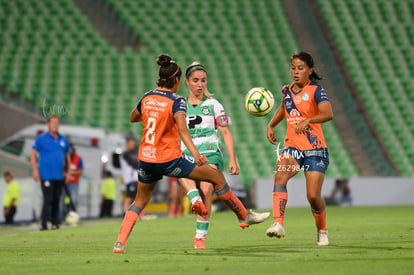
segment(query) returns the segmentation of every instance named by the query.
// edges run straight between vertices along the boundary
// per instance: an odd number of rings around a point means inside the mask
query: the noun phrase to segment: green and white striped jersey
[[[193,106],[187,102],[187,115],[186,117],[187,125],[193,141],[199,152],[203,154],[213,152],[217,152],[219,143],[219,138],[217,135],[217,126],[229,126],[229,120],[222,105],[214,98],[205,98],[202,102],[196,106]],[[192,155],[186,147],[182,141],[181,144],[181,148],[186,155]]]

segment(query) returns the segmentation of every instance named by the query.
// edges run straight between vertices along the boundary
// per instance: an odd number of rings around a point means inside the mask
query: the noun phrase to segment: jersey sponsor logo
[[[296,96],[294,99],[295,104],[299,104],[302,100],[302,97],[300,96]]]
[[[304,96],[303,94],[302,98],[304,101],[308,101],[309,99],[309,94],[308,93],[304,93]]]
[[[165,107],[169,104],[167,102],[159,101],[156,100],[150,97],[146,98],[145,98],[143,102],[143,105],[145,109],[149,109],[157,111],[165,111]]]
[[[287,94],[285,98],[286,99],[290,99],[291,98],[289,94]]]
[[[202,123],[202,117],[197,115],[191,115],[187,117],[188,124],[188,128],[191,129],[195,128],[195,126]]]
[[[156,153],[157,149],[155,147],[151,146],[144,146],[142,149],[142,154],[145,158],[150,159],[156,159]]]
[[[167,102],[158,101],[153,99],[154,98],[149,97],[144,100],[144,104],[149,105],[153,105],[153,106],[165,108],[168,104]]]

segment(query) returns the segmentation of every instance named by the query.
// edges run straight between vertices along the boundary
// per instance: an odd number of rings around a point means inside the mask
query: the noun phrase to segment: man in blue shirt
[[[59,201],[65,182],[65,177],[64,172],[66,163],[70,164],[70,148],[68,140],[62,135],[58,134],[59,122],[59,118],[56,116],[50,116],[47,123],[48,128],[48,132],[42,134],[37,137],[33,145],[31,155],[31,161],[33,172],[33,180],[42,182],[41,183],[43,198],[43,203],[41,215],[41,230],[48,230],[47,223],[49,216],[49,209],[51,209],[51,213],[52,229],[59,229]]]

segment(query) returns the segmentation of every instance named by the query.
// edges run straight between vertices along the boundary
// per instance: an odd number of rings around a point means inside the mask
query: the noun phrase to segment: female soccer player
[[[132,112],[130,118],[131,122],[143,122],[143,131],[138,156],[140,160],[138,170],[138,191],[134,202],[127,211],[116,243],[113,250],[114,253],[122,253],[129,235],[141,212],[145,207],[150,199],[156,183],[163,175],[180,178],[185,177],[196,180],[211,182],[219,197],[238,217],[240,227],[244,228],[250,225],[263,222],[271,213],[264,213],[260,214],[248,211],[234,194],[226,182],[223,174],[207,165],[208,159],[197,151],[187,128],[186,117],[187,105],[184,98],[176,94],[181,82],[181,70],[177,63],[171,60],[169,55],[162,54],[157,58],[157,63],[160,67],[157,88],[149,91],[143,95]],[[191,200],[193,213],[206,216],[208,212],[200,197],[198,190],[193,185],[192,189],[187,187],[187,195]],[[180,137],[191,153],[192,157],[184,155],[180,147]]]
[[[207,90],[207,72],[204,66],[194,61],[192,64],[188,66],[185,72],[186,84],[189,89],[189,95],[186,100],[187,102],[187,124],[193,141],[198,151],[209,159],[208,165],[217,170],[223,171],[223,157],[218,145],[219,141],[217,130],[218,129],[222,135],[230,157],[229,170],[231,174],[239,174],[239,169],[235,155],[233,138],[229,128],[229,121],[223,107]],[[198,215],[196,223],[196,234],[194,240],[194,249],[205,249],[204,241],[207,236],[212,203],[211,197],[213,191],[213,187],[209,182],[201,181],[198,186],[201,191],[201,195],[209,213],[206,216]],[[184,186],[193,186],[196,184],[193,180],[181,178],[180,183]],[[190,155],[189,151],[183,143],[182,148],[185,154]]]
[[[273,201],[273,211],[274,223],[265,231],[269,237],[285,237],[285,231],[283,225],[284,214],[288,196],[286,187],[288,180],[297,174],[299,170],[303,170],[306,178],[307,196],[316,222],[317,232],[317,245],[329,245],[328,234],[325,221],[325,204],[321,195],[321,191],[325,173],[329,163],[329,156],[322,129],[321,123],[332,120],[333,116],[331,105],[325,90],[315,81],[321,79],[314,69],[314,63],[311,55],[305,52],[294,53],[291,59],[291,75],[294,82],[289,85],[283,87],[282,92],[283,99],[274,116],[267,127],[267,138],[273,144],[277,143],[274,133],[274,129],[285,117],[287,122],[287,128],[283,151],[276,164],[276,173],[274,178]]]

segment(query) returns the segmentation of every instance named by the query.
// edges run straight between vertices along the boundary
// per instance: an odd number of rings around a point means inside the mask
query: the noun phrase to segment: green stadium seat
[[[413,93],[404,88],[411,78],[410,69],[414,64],[409,64],[414,60],[413,51],[406,50],[407,45],[413,44],[410,38],[414,28],[407,28],[395,23],[404,21],[410,25],[412,17],[409,12],[408,2],[403,1],[399,2],[335,1],[335,3],[321,0],[318,2],[325,19],[330,27],[335,40],[342,54],[346,56],[345,60],[351,72],[362,98],[372,117],[377,116],[379,112],[386,119],[374,119],[377,130],[387,145],[391,148],[404,144],[404,138],[413,138],[412,134],[413,130],[411,120],[411,115],[407,114],[407,110],[405,102],[409,102]],[[409,127],[408,135],[397,134],[396,139],[388,137],[393,133],[400,133],[403,126]],[[395,162],[400,157],[397,153],[391,150]],[[405,147],[406,153],[412,154],[414,149]],[[344,41],[350,41],[352,46],[351,52]],[[349,14],[355,15],[352,23],[348,21]],[[401,122],[390,121],[393,117],[401,118]],[[413,161],[403,164],[408,165],[411,170],[414,165]],[[366,87],[370,87],[376,92],[372,95]],[[385,125],[393,125],[392,130],[385,129]],[[358,61],[363,71],[356,70]],[[371,80],[368,85],[365,79]],[[388,106],[395,101],[395,105]],[[399,169],[403,169],[403,166],[399,165]],[[409,99],[404,102],[403,98]],[[360,32],[355,32],[355,28]],[[354,35],[359,33],[362,35]]]

